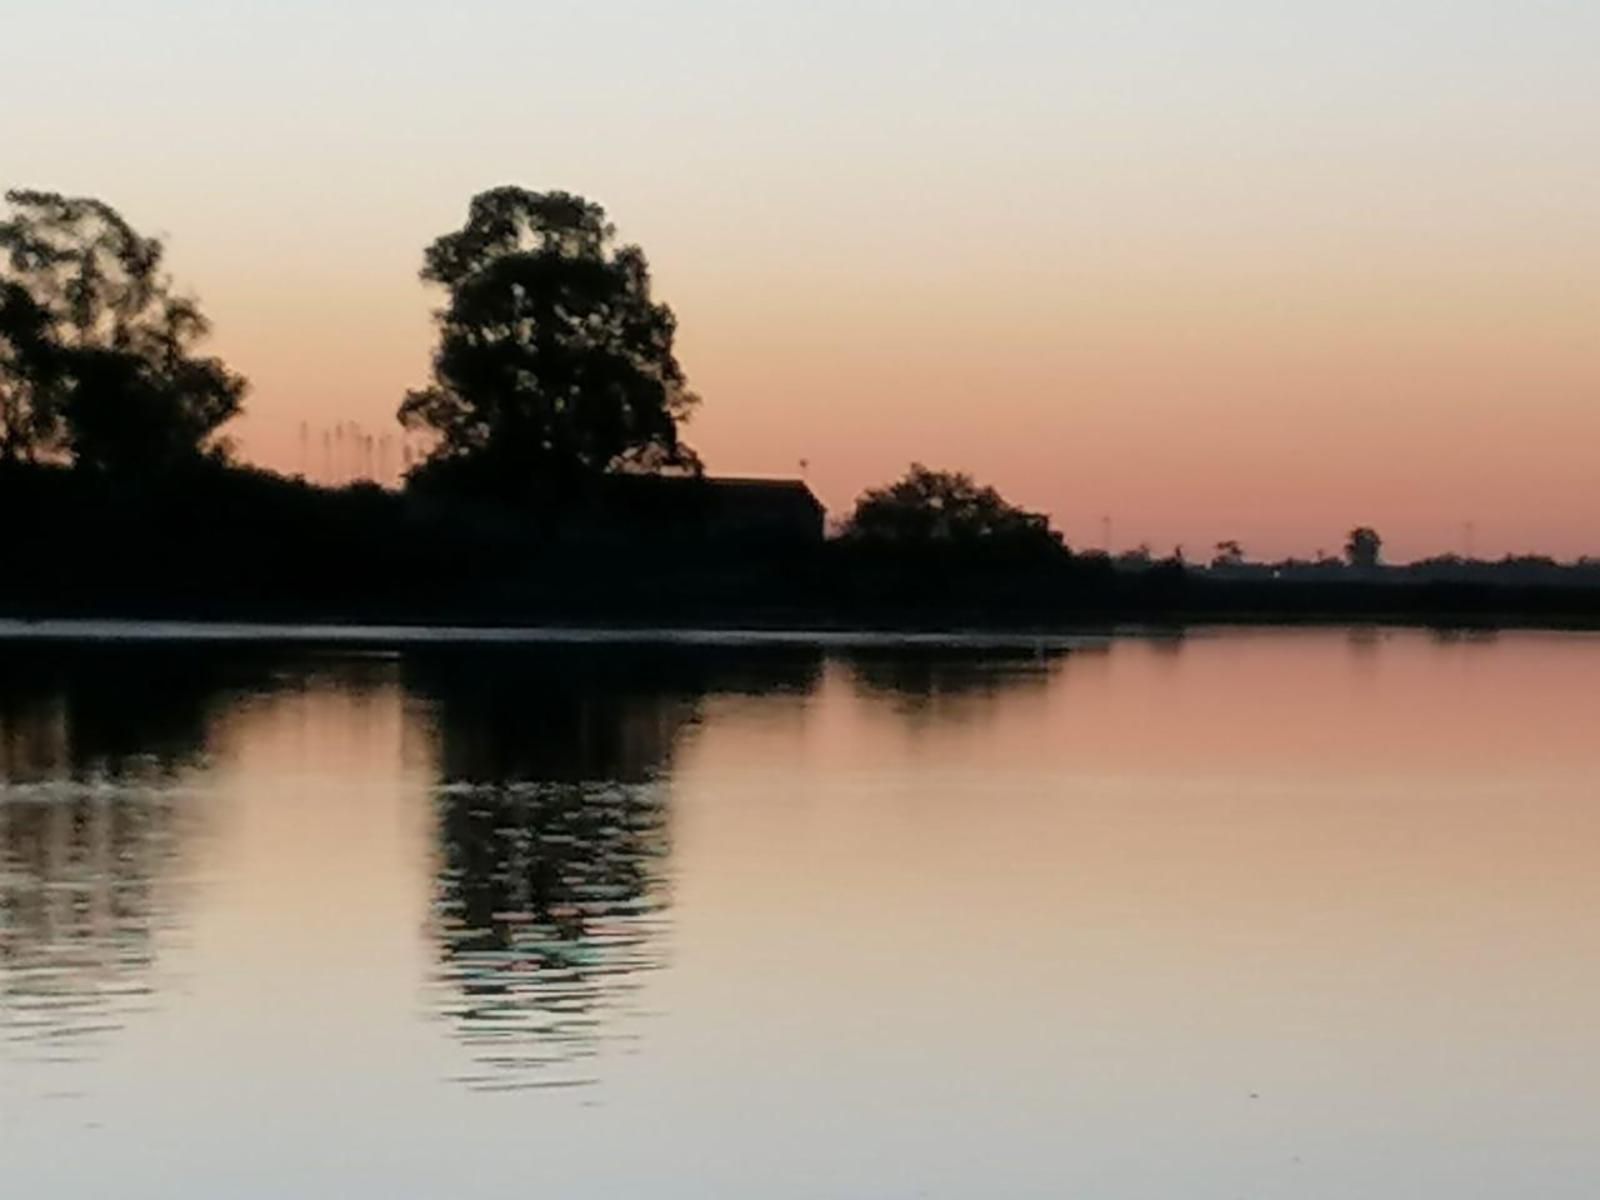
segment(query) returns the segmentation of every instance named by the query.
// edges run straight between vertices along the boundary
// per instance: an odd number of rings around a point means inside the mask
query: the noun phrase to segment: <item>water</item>
[[[279,645],[15,645],[0,651],[0,1195],[34,1197],[1110,1197],[1590,1197],[1600,1173],[1600,739],[1595,738],[1600,639],[1556,633],[1447,638],[1419,632],[1229,632],[1033,649],[762,645],[425,646],[318,654]]]

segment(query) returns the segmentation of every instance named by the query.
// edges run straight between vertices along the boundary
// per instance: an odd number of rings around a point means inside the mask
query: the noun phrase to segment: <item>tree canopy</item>
[[[1246,561],[1246,554],[1242,545],[1237,539],[1226,539],[1215,543],[1215,554],[1210,565],[1214,567],[1229,568],[1243,565]]]
[[[49,348],[49,316],[24,287],[8,279],[0,282],[0,462],[35,457],[43,447],[53,446],[59,430],[59,415],[56,409],[52,358]]]
[[[217,429],[238,413],[246,382],[217,359],[192,352],[210,329],[194,300],[175,294],[163,268],[164,248],[160,240],[140,235],[109,205],[97,199],[18,189],[5,194],[12,212],[0,225],[0,460],[70,460],[80,467],[105,470],[154,470],[227,448],[214,440]]]
[[[912,548],[985,549],[1027,553],[1060,551],[1064,547],[1060,534],[1050,528],[1047,516],[1027,511],[1008,502],[993,488],[976,484],[968,474],[931,469],[914,462],[904,477],[894,483],[862,493],[842,532],[847,541]]]
[[[615,244],[615,231],[601,206],[576,195],[501,186],[473,198],[465,226],[428,246],[420,278],[447,289],[447,304],[435,314],[439,333],[430,386],[407,394],[398,413],[403,426],[435,434],[436,444],[412,477],[417,482],[498,494],[561,493],[589,477],[616,470],[698,469],[698,460],[679,437],[679,427],[697,402],[672,349],[677,324],[670,308],[652,299],[648,263],[638,246]]]
[[[1354,528],[1348,535],[1345,547],[1346,558],[1351,566],[1359,568],[1372,568],[1379,564],[1381,556],[1382,540],[1376,530],[1365,526]]]

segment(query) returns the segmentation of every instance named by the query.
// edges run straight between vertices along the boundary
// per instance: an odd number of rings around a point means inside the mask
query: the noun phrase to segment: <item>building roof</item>
[[[614,475],[607,478],[607,487],[625,491],[658,491],[695,492],[708,493],[719,498],[759,498],[764,501],[779,500],[788,503],[804,502],[820,511],[824,507],[804,480],[791,478],[645,475]]]

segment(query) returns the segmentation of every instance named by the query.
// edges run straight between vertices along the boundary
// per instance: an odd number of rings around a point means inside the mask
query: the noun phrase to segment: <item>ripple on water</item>
[[[0,1045],[9,1059],[60,1066],[94,1059],[108,1036],[153,1004],[157,991],[152,982],[160,938],[173,921],[187,806],[184,791],[156,784],[101,779],[0,784]]]
[[[604,1046],[624,1036],[619,1026],[638,1011],[636,1000],[643,976],[664,964],[668,901],[665,873],[667,838],[663,789],[660,784],[572,783],[453,784],[438,788],[435,799],[439,836],[433,923],[439,958],[433,989],[435,1010],[450,1022],[474,1065],[457,1080],[473,1089],[494,1091],[580,1086],[594,1081],[594,1062]]]

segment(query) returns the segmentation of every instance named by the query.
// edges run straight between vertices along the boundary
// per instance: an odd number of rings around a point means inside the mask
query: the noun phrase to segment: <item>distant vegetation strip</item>
[[[604,208],[572,193],[499,186],[471,198],[464,223],[425,247],[420,277],[442,294],[429,382],[399,398],[404,486],[318,483],[237,464],[226,431],[248,395],[245,377],[201,349],[210,328],[198,305],[165,274],[165,249],[100,199],[15,189],[0,228],[0,508],[10,519],[0,569],[0,614],[20,618],[180,618],[185,620],[712,629],[1062,629],[1130,622],[1361,620],[1477,624],[1594,624],[1600,617],[1600,559],[1563,563],[1527,555],[1491,563],[1447,555],[1400,567],[1385,564],[1378,529],[1357,524],[1338,555],[1255,563],[1237,541],[1222,540],[1205,554],[1073,550],[1044,514],[1024,510],[964,473],[912,464],[902,478],[864,492],[831,531],[805,481],[714,478],[683,435],[700,402],[675,354],[676,316],[653,292],[648,262],[639,247],[620,243]],[[373,460],[372,435],[359,432],[360,462]]]

